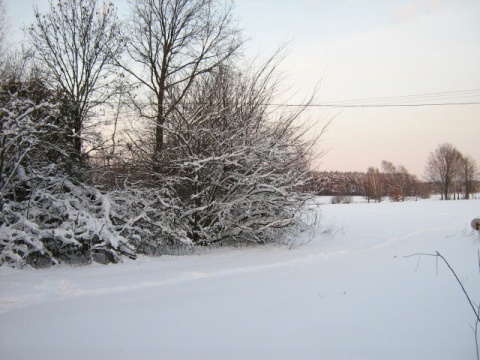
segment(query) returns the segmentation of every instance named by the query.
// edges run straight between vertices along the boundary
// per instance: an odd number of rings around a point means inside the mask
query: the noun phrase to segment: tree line
[[[209,0],[131,0],[128,15],[120,20],[113,2],[105,3],[95,0],[63,0],[50,2],[49,11],[42,13],[34,7],[35,21],[24,30],[29,44],[20,50],[8,50],[5,27],[0,27],[0,69],[0,207],[0,262],[15,266],[46,266],[59,263],[118,262],[125,256],[135,258],[137,254],[156,255],[186,252],[199,245],[282,242],[287,233],[306,226],[304,212],[309,211],[304,205],[309,196],[299,190],[305,180],[318,138],[298,121],[304,107],[290,113],[267,105],[275,103],[282,86],[277,69],[283,57],[282,48],[264,61],[249,61],[244,57],[242,35],[236,24],[231,1]],[[5,24],[8,17],[4,6],[0,6],[0,25]]]
[[[305,187],[305,191],[311,191],[318,195],[331,195],[339,197],[338,202],[348,202],[350,196],[364,196],[368,202],[373,201],[381,201],[383,197],[387,197],[392,201],[404,201],[408,198],[415,197],[428,197],[429,193],[425,189],[425,184],[418,180],[416,176],[409,173],[405,167],[401,165],[397,166],[388,161],[382,161],[382,171],[375,167],[369,167],[367,172],[311,172],[309,180]]]
[[[341,202],[348,201],[348,196],[363,196],[369,201],[381,201],[383,197],[387,197],[392,201],[402,201],[414,197],[427,198],[434,193],[440,194],[442,200],[455,199],[470,199],[472,193],[480,191],[479,170],[477,163],[470,155],[464,155],[451,144],[443,142],[429,156],[426,163],[424,178],[420,180],[414,175],[409,173],[404,165],[395,165],[389,161],[382,161],[380,169],[373,166],[368,168],[367,172],[310,172],[309,179],[303,187],[305,191],[312,192],[318,195],[332,195],[345,198],[337,200]]]

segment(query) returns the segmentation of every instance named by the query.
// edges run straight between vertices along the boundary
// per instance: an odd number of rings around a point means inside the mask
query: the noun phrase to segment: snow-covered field
[[[480,302],[480,276],[477,252],[480,247],[479,237],[470,227],[470,220],[480,216],[480,200],[462,201],[440,201],[427,200],[401,203],[322,205],[323,225],[310,242],[290,250],[283,246],[219,249],[195,256],[148,258],[108,266],[94,265],[77,268],[62,267],[43,270],[16,270],[0,267],[0,359],[340,359],[475,359],[474,315],[459,285],[447,267],[433,257],[408,255],[440,252],[450,263],[474,301]]]

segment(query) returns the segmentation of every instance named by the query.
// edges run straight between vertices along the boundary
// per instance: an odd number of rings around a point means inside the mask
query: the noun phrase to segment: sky
[[[288,44],[287,56],[280,69],[287,78],[286,85],[294,94],[285,101],[291,104],[301,104],[318,84],[318,90],[313,105],[304,113],[306,122],[319,122],[317,133],[326,121],[333,119],[319,145],[326,154],[314,164],[318,170],[333,171],[365,171],[371,166],[380,167],[382,160],[404,165],[409,171],[421,178],[429,155],[442,143],[450,143],[463,153],[470,155],[480,164],[480,0],[330,0],[236,0],[234,11],[246,40],[245,53],[251,57],[267,57],[284,44]],[[12,22],[11,30],[13,38],[17,38],[20,28],[33,20],[32,4],[36,4],[41,11],[46,8],[47,0],[5,0]],[[115,0],[115,5],[125,10],[126,0]],[[433,106],[428,104],[473,103],[479,104]],[[405,106],[384,106],[400,104]]]

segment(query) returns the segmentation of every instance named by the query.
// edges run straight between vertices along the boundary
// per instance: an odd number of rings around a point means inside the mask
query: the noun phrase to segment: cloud
[[[443,0],[421,0],[419,1],[413,1],[409,3],[404,5],[401,9],[397,10],[393,15],[393,19],[397,22],[408,22],[413,20],[423,15],[431,15],[439,12],[443,7]]]
[[[304,0],[303,3],[304,8],[308,11],[315,11],[319,10],[320,5],[318,1],[314,0]]]

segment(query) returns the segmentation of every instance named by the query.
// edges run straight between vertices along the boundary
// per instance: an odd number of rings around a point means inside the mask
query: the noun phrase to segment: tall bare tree
[[[474,182],[477,178],[477,174],[479,170],[478,166],[475,160],[469,155],[465,155],[462,159],[461,164],[461,168],[460,175],[463,181],[463,185],[465,188],[465,199],[469,199],[472,191],[474,191]]]
[[[103,104],[112,94],[112,75],[114,74],[113,59],[117,57],[121,48],[118,37],[119,27],[115,8],[112,2],[108,3],[101,3],[96,0],[63,0],[56,2],[50,1],[50,11],[45,14],[41,14],[36,6],[34,10],[36,21],[27,30],[27,34],[36,52],[37,57],[49,71],[48,79],[50,86],[59,91],[66,97],[67,110],[71,123],[71,132],[74,156],[80,160],[82,152],[83,133],[92,111],[97,106]]]
[[[447,143],[443,143],[438,146],[436,150],[430,154],[425,170],[425,177],[427,180],[432,182],[440,189],[443,199],[448,200],[448,196],[456,176],[459,174],[461,168],[462,154],[451,144]]]
[[[125,37],[129,63],[118,64],[129,73],[147,96],[134,102],[142,117],[150,118],[154,121],[153,159],[157,160],[165,144],[164,135],[165,129],[168,125],[168,118],[189,91],[197,77],[210,72],[235,54],[241,44],[238,31],[232,17],[232,1],[206,0],[132,0],[130,4],[132,14],[127,26]]]
[[[6,50],[7,45],[6,42],[8,27],[8,23],[7,10],[6,8],[3,0],[0,0],[0,71],[2,71],[4,63],[4,61]]]
[[[410,189],[413,185],[414,180],[413,176],[409,174],[408,170],[402,165],[395,166],[392,162],[387,161],[383,160],[382,163],[382,168],[385,174],[386,179],[387,192],[391,198],[395,201],[404,201]]]
[[[6,8],[3,0],[0,0],[0,44],[3,44],[5,40],[6,36],[7,26],[7,17]]]
[[[366,181],[365,188],[365,194],[368,202],[372,199],[379,203],[382,199],[384,184],[384,179],[378,168],[373,167],[369,167],[367,171]]]

